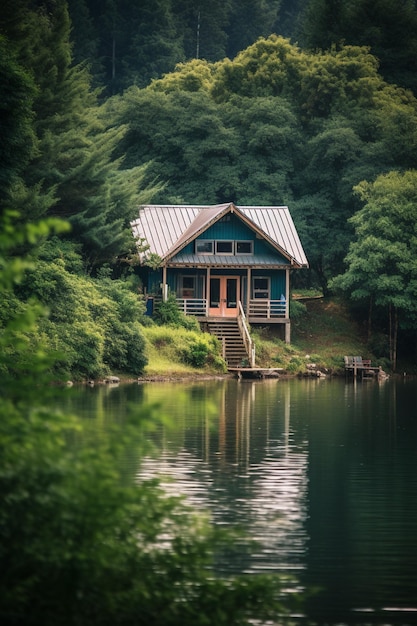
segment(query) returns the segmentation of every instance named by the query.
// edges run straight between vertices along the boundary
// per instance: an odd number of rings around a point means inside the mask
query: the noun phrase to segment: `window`
[[[228,255],[232,255],[233,253],[233,241],[216,241],[216,253],[219,254]]]
[[[241,240],[237,241],[229,240],[215,240],[217,241],[202,239],[197,239],[195,242],[195,254],[208,255],[216,254],[221,255],[230,255],[237,254],[235,255],[253,254],[253,241],[247,240]]]
[[[199,239],[201,240],[196,240],[195,245],[195,250],[196,254],[213,254],[213,241],[209,240],[205,240]]]
[[[236,254],[248,254],[252,255],[253,253],[253,242],[251,241],[236,241]]]
[[[269,299],[270,295],[270,281],[269,277],[255,277],[253,280],[253,299]]]
[[[195,298],[195,276],[181,276],[181,298]]]
[[[210,308],[219,308],[220,306],[220,279],[218,278],[211,278],[210,281]]]

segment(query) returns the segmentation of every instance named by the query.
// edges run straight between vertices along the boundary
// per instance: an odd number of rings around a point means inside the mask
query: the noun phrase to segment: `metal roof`
[[[140,209],[138,219],[132,222],[133,235],[138,239],[145,240],[149,246],[149,252],[157,254],[160,258],[166,261],[179,254],[181,249],[207,229],[227,212],[235,212],[244,221],[293,263],[300,266],[308,267],[308,262],[288,208],[284,206],[236,206],[232,202],[213,206],[201,205],[146,205]],[[208,255],[204,255],[204,259],[201,263],[207,265],[212,265],[213,257],[209,262]],[[229,255],[225,261],[226,265],[236,264]],[[253,265],[248,261],[247,265]]]

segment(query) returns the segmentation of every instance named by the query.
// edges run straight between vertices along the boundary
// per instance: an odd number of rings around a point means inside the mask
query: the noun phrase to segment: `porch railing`
[[[240,330],[248,356],[250,367],[255,367],[255,346],[250,336],[249,330],[246,322],[246,318],[241,302],[239,301],[238,315],[237,319]]]
[[[286,300],[284,300],[250,299],[249,304],[248,318],[266,319],[283,318],[288,317]],[[193,315],[199,317],[206,317],[208,314],[208,301],[204,298],[177,298],[177,302],[179,309],[187,315]],[[156,308],[162,298],[154,297]]]
[[[177,298],[177,303],[179,308],[184,314],[188,315],[203,316],[203,317],[207,315],[207,299],[203,298],[200,299],[196,298]]]
[[[249,317],[263,318],[268,319],[280,317],[287,317],[287,312],[286,301],[284,300],[251,299],[249,302]]]

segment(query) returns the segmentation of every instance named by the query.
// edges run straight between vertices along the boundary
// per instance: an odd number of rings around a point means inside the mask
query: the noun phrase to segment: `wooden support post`
[[[291,339],[291,330],[290,313],[289,309],[290,303],[290,270],[286,268],[286,306],[285,317],[289,320],[285,325],[285,342],[290,345]]]
[[[249,266],[247,269],[247,283],[246,304],[246,316],[249,321],[250,302],[251,292],[251,269]]]
[[[290,344],[291,342],[291,324],[292,323],[289,322],[285,323],[285,342],[286,344]]]
[[[206,317],[209,317],[209,313],[210,299],[211,298],[210,291],[210,280],[211,276],[210,267],[207,267],[206,280],[207,280],[206,291]]]
[[[285,317],[288,318],[290,317],[289,307],[290,293],[290,271],[291,270],[287,269],[285,270],[286,274],[286,306]]]
[[[162,292],[162,300],[165,302],[167,299],[168,292],[167,285],[167,269],[165,264],[163,267]]]

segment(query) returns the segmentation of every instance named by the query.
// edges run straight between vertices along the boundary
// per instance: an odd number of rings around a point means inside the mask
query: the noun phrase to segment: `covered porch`
[[[154,306],[158,307],[158,300],[165,300],[170,292],[175,295],[179,309],[185,314],[197,317],[201,323],[216,319],[236,318],[243,314],[248,324],[284,325],[285,342],[290,343],[289,283],[290,279],[290,268],[281,266],[274,269],[262,267],[228,268],[212,268],[162,267],[162,282],[155,283],[160,287],[154,291]],[[156,296],[155,291],[160,292]]]
[[[163,298],[166,298],[169,292],[176,295],[179,308],[186,314],[204,318],[219,317],[237,317],[239,305],[250,323],[285,323],[289,321],[290,267],[281,265],[273,268],[261,266],[247,267],[216,267],[194,268],[165,266],[162,270],[162,282],[161,286]]]

